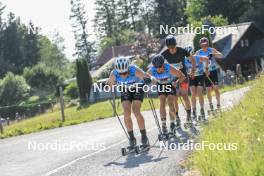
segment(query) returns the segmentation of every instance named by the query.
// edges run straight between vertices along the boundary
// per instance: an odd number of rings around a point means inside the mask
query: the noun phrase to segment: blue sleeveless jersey
[[[143,83],[143,79],[142,81],[138,76],[137,78],[136,73],[137,67],[133,65],[129,67],[129,74],[126,78],[122,78],[119,73],[118,73],[115,69],[113,73],[115,75],[116,79],[116,84],[119,85],[123,84],[124,85],[131,85],[137,83]]]
[[[213,71],[217,69],[217,64],[215,59],[216,58],[212,57],[210,59],[209,54],[211,54],[213,49],[209,47],[208,47],[207,51],[203,51],[202,49],[198,50],[198,55],[203,56],[209,57],[209,71]]]
[[[154,77],[158,80],[160,84],[165,83],[163,84],[167,83],[171,83],[173,78],[171,74],[170,73],[170,64],[166,63],[164,65],[164,72],[160,73],[157,72],[157,68],[153,67],[150,68],[151,75]]]
[[[194,55],[194,58],[196,62],[196,67],[195,76],[198,76],[203,75],[204,69],[204,65],[200,60],[201,57],[196,55],[195,57]],[[189,74],[191,73],[192,65],[192,64],[188,58],[185,58],[185,64],[187,71],[188,75]]]

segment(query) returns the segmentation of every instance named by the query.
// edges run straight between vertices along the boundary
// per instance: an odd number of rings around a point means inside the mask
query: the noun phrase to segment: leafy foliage
[[[78,87],[76,82],[71,82],[66,88],[65,87],[64,94],[72,99],[74,99],[78,98],[79,94],[78,91]]]
[[[2,106],[6,106],[16,104],[18,104],[26,98],[28,97],[30,89],[29,85],[27,84],[25,80],[22,76],[14,75],[13,73],[9,72],[8,72],[2,81],[1,79],[0,82],[0,105]]]
[[[90,92],[92,85],[92,79],[89,72],[88,67],[87,61],[84,59],[78,59],[76,60],[77,70],[77,81],[79,92],[80,100],[80,104],[82,105],[88,103],[89,98],[90,96]]]
[[[49,90],[49,92],[52,92],[56,90],[56,86],[62,82],[62,78],[60,77],[60,73],[56,70],[51,67],[48,67],[43,64],[39,64],[31,68],[25,68],[24,72],[24,76],[26,79],[29,85],[33,88],[41,90]]]

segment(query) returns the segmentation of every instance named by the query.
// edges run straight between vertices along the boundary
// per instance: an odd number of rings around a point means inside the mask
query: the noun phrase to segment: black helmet
[[[163,63],[164,65],[164,60],[165,60],[163,56],[159,54],[157,55],[155,55],[152,59],[152,65],[155,67],[160,67],[158,68],[162,67]]]
[[[176,41],[176,37],[173,35],[168,35],[165,40],[165,42],[167,47],[170,46],[176,46],[177,42]]]
[[[209,46],[209,42],[208,38],[204,37],[202,37],[199,42],[201,44],[199,45],[204,44],[208,44]]]

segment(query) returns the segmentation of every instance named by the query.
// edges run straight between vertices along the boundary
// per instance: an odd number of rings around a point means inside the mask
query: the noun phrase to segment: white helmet
[[[125,57],[119,57],[115,59],[115,68],[118,73],[124,73],[128,71],[130,64],[129,58]]]

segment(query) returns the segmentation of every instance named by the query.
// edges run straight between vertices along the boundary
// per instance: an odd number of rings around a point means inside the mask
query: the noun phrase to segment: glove
[[[146,84],[150,84],[152,82],[151,78],[145,78],[143,79],[145,83]]]

